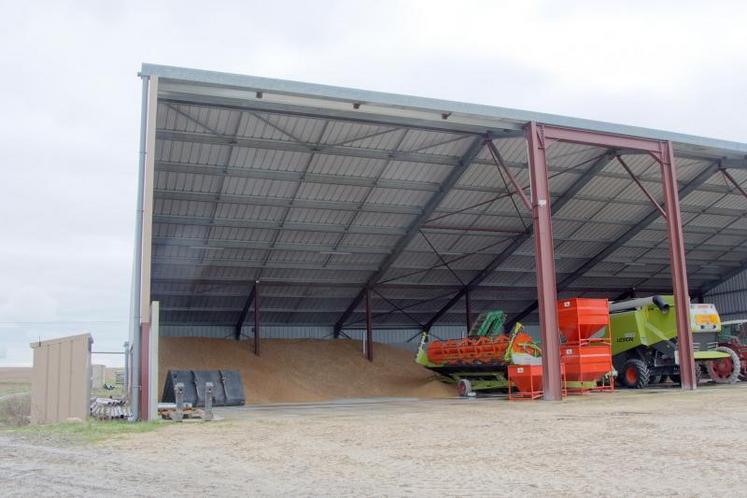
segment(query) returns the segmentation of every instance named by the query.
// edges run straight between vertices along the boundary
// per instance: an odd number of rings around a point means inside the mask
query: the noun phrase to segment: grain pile
[[[429,371],[414,363],[413,353],[391,346],[377,343],[374,347],[375,359],[371,364],[361,356],[360,342],[348,340],[263,340],[261,357],[253,355],[250,341],[186,338],[161,338],[159,348],[159,390],[163,389],[166,373],[170,369],[208,370],[221,369],[241,371],[247,403],[297,402],[366,397],[410,397],[429,398],[455,396],[455,387],[442,383]]]

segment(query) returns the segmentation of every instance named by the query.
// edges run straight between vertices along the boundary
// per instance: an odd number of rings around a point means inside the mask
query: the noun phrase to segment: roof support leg
[[[259,300],[259,281],[255,282],[254,295],[254,354],[258,356],[260,355],[261,340],[260,337],[260,323]]]
[[[472,317],[471,308],[469,288],[465,292],[465,305],[466,323],[467,333],[464,335],[469,335],[469,331],[471,330],[472,326]]]
[[[364,357],[369,361],[373,361],[373,350],[372,327],[372,317],[371,306],[370,291],[367,287],[365,291],[365,302],[366,324],[366,335],[363,342],[364,348]]]
[[[536,272],[541,338],[543,352],[542,356],[543,372],[543,396],[545,400],[560,400],[562,395],[557,307],[557,298],[550,200],[550,192],[544,141],[540,135],[535,122],[530,122],[527,128],[527,139],[529,151],[529,163],[531,183],[531,200],[535,241]]]
[[[235,333],[234,331],[235,340],[240,340],[242,333],[243,325],[247,318],[252,304],[254,303],[255,299],[254,299],[257,288],[258,281],[257,280],[252,288],[249,295],[246,300],[239,318],[235,327]]]
[[[672,281],[674,294],[681,381],[682,390],[694,390],[697,386],[695,371],[693,347],[689,316],[690,303],[687,277],[685,249],[679,200],[675,161],[671,142],[661,142],[661,151],[658,158],[660,163],[665,204],[667,215],[666,219],[670,253]]]

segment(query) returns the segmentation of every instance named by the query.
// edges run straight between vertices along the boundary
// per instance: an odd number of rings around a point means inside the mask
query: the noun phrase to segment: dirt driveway
[[[747,471],[747,385],[703,388],[692,394],[675,389],[639,392],[626,391],[572,398],[560,403],[503,401],[498,399],[350,401],[335,403],[276,406],[221,410],[223,422],[170,425],[154,432],[135,434],[93,445],[34,444],[16,436],[0,435],[0,488],[4,496],[101,495],[155,496],[160,495],[207,496],[296,495],[368,496],[375,495],[436,495],[469,496],[499,495],[730,496],[743,495]]]

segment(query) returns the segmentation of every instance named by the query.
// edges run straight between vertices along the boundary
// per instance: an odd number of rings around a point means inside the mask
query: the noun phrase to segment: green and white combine
[[[655,296],[646,298],[610,303],[610,323],[612,343],[613,364],[618,373],[618,383],[631,388],[644,388],[651,384],[656,384],[668,377],[675,383],[680,383],[679,358],[673,296]],[[726,377],[731,384],[738,380],[740,369],[739,358],[729,349],[718,345],[718,337],[721,330],[721,322],[715,306],[711,304],[691,304],[690,313],[690,328],[693,335],[694,353],[696,364],[696,374],[699,380],[703,373],[711,370],[713,362],[729,357],[733,361],[734,375]],[[712,379],[719,381],[712,374]]]

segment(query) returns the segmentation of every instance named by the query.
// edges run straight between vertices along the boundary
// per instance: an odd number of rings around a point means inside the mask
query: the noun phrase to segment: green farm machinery
[[[467,396],[474,392],[509,388],[508,367],[513,364],[534,365],[541,365],[541,351],[539,347],[518,322],[510,334],[503,334],[505,315],[502,311],[491,311],[480,315],[470,330],[467,338],[459,339],[430,341],[427,332],[423,333],[416,358],[416,362],[457,384],[457,391],[460,396]]]
[[[652,384],[656,384],[668,377],[675,383],[680,383],[679,358],[673,296],[654,296],[610,304],[610,323],[612,342],[613,363],[618,373],[618,384],[631,388],[644,388]],[[697,378],[707,372],[715,383],[735,383],[740,375],[740,358],[732,349],[719,345],[720,319],[713,304],[690,304],[690,327],[693,339]]]

